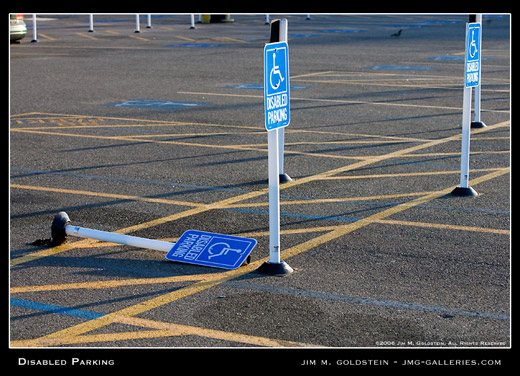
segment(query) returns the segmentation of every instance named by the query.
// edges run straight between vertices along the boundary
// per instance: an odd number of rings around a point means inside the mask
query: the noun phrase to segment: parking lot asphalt
[[[10,202],[10,348],[161,348],[239,348],[388,349],[489,349],[506,351],[511,347],[510,180],[510,15],[483,15],[482,51],[481,118],[487,127],[471,130],[470,186],[478,192],[478,197],[457,197],[450,194],[459,184],[464,73],[464,40],[467,15],[314,15],[279,15],[288,20],[291,124],[285,129],[284,170],[294,180],[280,185],[281,257],[295,272],[281,276],[263,275],[256,270],[269,258],[269,224],[267,148],[263,101],[263,49],[270,36],[264,15],[230,15],[234,22],[201,24],[190,30],[190,15],[153,15],[151,29],[142,15],[138,34],[134,15],[94,15],[94,32],[89,32],[88,15],[44,15],[37,18],[38,42],[31,43],[32,21],[27,15],[28,37],[10,47],[10,130],[9,134]],[[68,213],[72,225],[173,242],[189,229],[254,238],[257,242],[249,264],[231,271],[167,261],[164,252],[72,237],[63,245],[47,247],[30,243],[50,236],[50,223],[60,210]],[[290,357],[290,366],[339,365],[345,353],[322,353],[321,357],[304,352]]]

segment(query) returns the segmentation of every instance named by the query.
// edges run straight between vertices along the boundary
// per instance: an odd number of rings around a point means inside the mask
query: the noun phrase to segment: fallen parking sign
[[[257,243],[255,239],[212,233],[194,230],[187,230],[179,239],[165,257],[171,261],[187,263],[226,269],[235,269],[241,266]]]

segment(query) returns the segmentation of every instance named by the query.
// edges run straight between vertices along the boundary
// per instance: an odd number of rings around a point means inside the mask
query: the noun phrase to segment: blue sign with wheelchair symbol
[[[242,265],[247,258],[257,242],[255,239],[206,232],[194,230],[187,230],[179,239],[165,257],[169,260],[173,261],[227,269],[235,269]]]
[[[290,121],[289,94],[289,76],[288,53],[288,46],[286,42],[278,42],[274,43],[266,44],[264,50],[264,94],[265,116],[265,125],[267,130],[277,129],[289,125]]]
[[[465,70],[465,87],[474,87],[480,85],[481,59],[481,23],[467,23],[466,38],[466,47]]]

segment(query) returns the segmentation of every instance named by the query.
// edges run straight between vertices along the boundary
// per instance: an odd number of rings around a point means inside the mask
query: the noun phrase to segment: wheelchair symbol
[[[469,48],[469,53],[471,58],[474,58],[478,51],[476,43],[474,37],[475,39],[474,32],[476,30],[472,30],[471,33],[471,40]]]
[[[273,67],[270,72],[270,84],[273,89],[276,90],[284,80],[284,78],[281,73],[279,69],[279,66],[276,65],[276,54],[277,53],[273,53]],[[279,76],[278,80],[276,84],[273,84],[273,76],[277,77],[275,76],[277,75]],[[275,51],[276,52],[276,48]]]
[[[229,244],[222,242],[218,243],[216,243],[211,246],[208,248],[208,252],[211,256],[208,256],[208,260],[214,257],[222,256],[223,255],[227,255],[228,251],[229,252],[243,253],[241,249],[233,249]]]

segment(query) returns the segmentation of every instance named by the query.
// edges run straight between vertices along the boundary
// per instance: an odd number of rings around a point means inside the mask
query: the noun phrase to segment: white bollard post
[[[190,17],[190,29],[195,29],[195,19],[194,14],[191,14]]]
[[[270,18],[269,14],[266,14],[265,17],[265,24],[270,24]]]
[[[145,27],[149,28],[152,28],[151,19],[151,14],[147,14],[147,26]]]
[[[93,18],[93,14],[89,14],[89,32],[94,32],[94,25]]]
[[[32,15],[33,25],[33,38],[31,42],[37,42],[37,25],[36,14],[34,14]]]
[[[140,33],[140,29],[139,14],[136,14],[136,28],[135,33]]]

